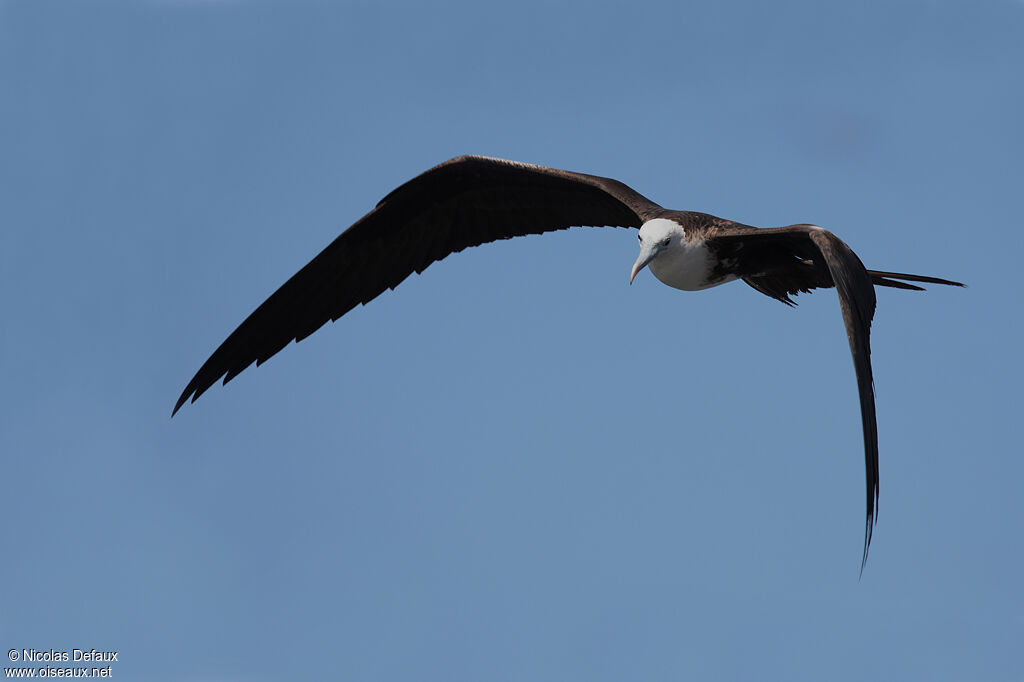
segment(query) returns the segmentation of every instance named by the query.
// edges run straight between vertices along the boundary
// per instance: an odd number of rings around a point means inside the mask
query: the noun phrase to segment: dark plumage
[[[853,251],[834,234],[812,224],[766,229],[747,226],[703,213],[666,210],[617,180],[492,158],[465,155],[436,166],[392,191],[376,207],[344,232],[265,301],[220,345],[186,386],[172,412],[195,400],[222,377],[225,384],[254,362],[259,366],[293,340],[302,340],[330,320],[336,320],[360,303],[364,304],[451,253],[488,242],[580,226],[612,226],[640,228],[642,254],[632,274],[649,264],[657,277],[669,285],[688,290],[704,288],[740,278],[756,290],[791,306],[791,296],[825,286],[837,289],[855,367],[860,398],[866,461],[867,513],[863,561],[868,557],[878,495],[878,443],[868,334],[876,303],[873,285],[920,290],[908,281],[963,286],[956,282],[931,277],[867,270]]]

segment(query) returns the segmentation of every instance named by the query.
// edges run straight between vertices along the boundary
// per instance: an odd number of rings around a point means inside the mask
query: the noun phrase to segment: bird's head
[[[665,219],[654,219],[644,223],[639,230],[638,236],[640,248],[640,253],[632,269],[630,277],[630,285],[638,273],[655,259],[675,242],[684,238],[684,232],[681,226],[671,220]]]

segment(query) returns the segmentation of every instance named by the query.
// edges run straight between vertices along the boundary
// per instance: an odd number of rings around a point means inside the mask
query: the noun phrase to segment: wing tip
[[[187,403],[194,403],[205,391],[208,386],[204,388],[198,388],[193,381],[185,389],[177,401],[172,411],[171,415],[172,419],[178,411]]]
[[[859,574],[859,579],[862,579],[868,558],[869,554],[870,546],[873,535],[873,529],[877,521],[877,514],[872,511],[868,513],[865,530],[865,538],[861,564]]]
[[[860,569],[859,578],[862,578],[868,557],[874,528],[877,524],[878,520],[879,498],[879,489],[876,482],[869,491],[868,496],[864,545]]]
[[[198,381],[199,375],[193,378],[181,394],[172,410],[171,417],[173,418],[178,411],[187,403],[193,403],[223,376],[225,377],[222,383],[226,384],[232,377],[225,372],[215,377],[211,380],[202,382]]]
[[[172,409],[171,418],[173,418],[183,405],[188,401],[191,396],[193,396],[194,392],[188,388],[186,388],[177,401]],[[194,396],[193,401],[194,403]]]

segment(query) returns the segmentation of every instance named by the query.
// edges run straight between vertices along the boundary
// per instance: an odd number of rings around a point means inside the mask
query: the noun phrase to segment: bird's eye
[[[662,246],[668,246],[670,242],[670,238],[666,237],[661,243]]]
[[[642,244],[642,235],[638,234],[638,242],[639,240]]]

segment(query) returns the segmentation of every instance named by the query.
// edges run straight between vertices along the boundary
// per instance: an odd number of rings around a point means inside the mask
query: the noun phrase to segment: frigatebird
[[[630,282],[646,266],[663,284],[692,292],[740,279],[759,292],[789,305],[796,305],[791,296],[817,288],[836,287],[851,350],[859,392],[866,466],[866,525],[861,572],[866,562],[876,516],[879,486],[878,445],[869,339],[870,327],[876,304],[874,285],[921,291],[913,282],[963,286],[958,282],[927,276],[867,270],[855,253],[834,234],[816,225],[798,224],[775,228],[757,228],[704,213],[665,209],[618,180],[506,160],[479,156],[461,156],[442,163],[396,188],[269,297],[220,345],[189,382],[174,407],[171,416],[222,378],[225,384],[253,363],[260,365],[292,341],[306,338],[330,320],[335,321],[358,304],[363,304],[452,253],[489,242],[581,226],[637,227],[641,253],[632,267]]]

